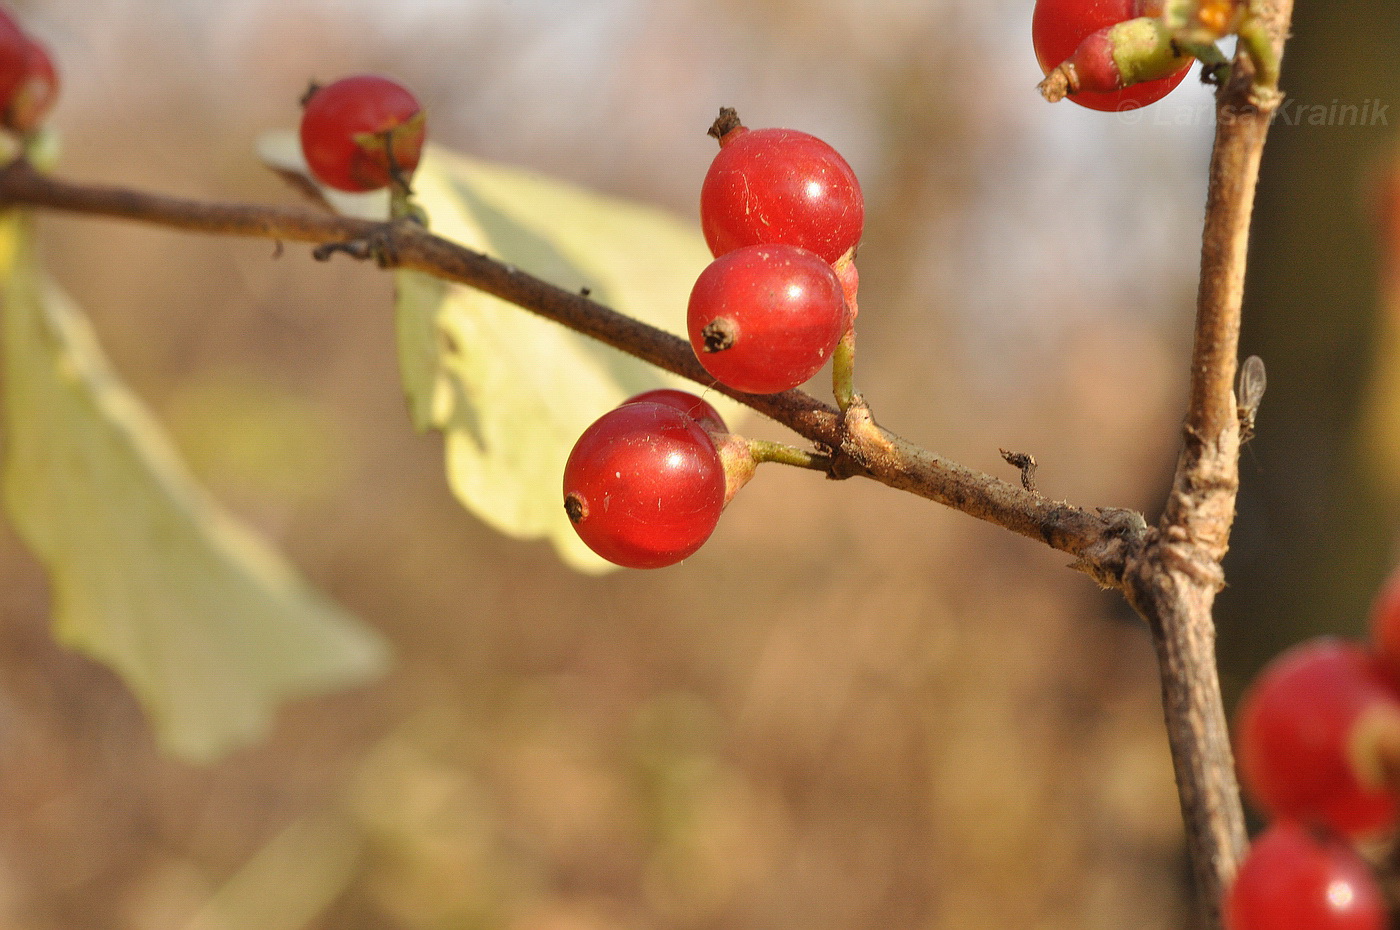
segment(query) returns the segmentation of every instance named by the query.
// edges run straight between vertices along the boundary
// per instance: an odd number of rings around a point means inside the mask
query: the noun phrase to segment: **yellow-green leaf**
[[[581,544],[562,510],[562,470],[575,440],[592,421],[633,393],[668,385],[702,393],[703,389],[489,295],[413,272],[397,273],[400,369],[415,425],[445,432],[449,481],[457,497],[480,518],[503,533],[523,539],[549,538],[567,564],[586,572],[606,571],[610,567]],[[605,196],[531,172],[471,159],[429,146],[414,178],[414,189],[435,233],[511,264],[565,289],[588,288],[597,301],[664,329],[683,333],[690,288],[712,258],[697,226],[656,209]],[[259,144],[261,157],[283,172],[307,173],[294,136],[274,133]],[[384,201],[327,193],[335,209],[368,218],[384,218]],[[734,427],[745,409],[712,391],[705,395]]]
[[[184,930],[301,930],[313,924],[353,881],[362,841],[356,829],[330,810],[321,810],[295,821],[251,857],[206,903]]]
[[[39,271],[25,221],[13,216],[0,225],[0,273],[4,276],[3,345],[6,434],[3,485],[5,507],[19,534],[46,567],[51,581],[55,634],[61,641],[115,668],[142,702],[164,747],[187,759],[204,762],[261,736],[280,701],[365,680],[383,670],[387,652],[378,636],[313,591],[280,557],[224,511],[193,481],[153,418],[110,368],[84,315]]]
[[[445,431],[449,480],[457,496],[477,515],[502,532],[521,538],[549,537],[566,563],[588,572],[608,567],[582,545],[563,512],[561,485],[564,464],[574,443],[589,423],[633,393],[665,385],[700,390],[691,384],[481,292],[402,271],[399,276],[398,320],[401,369],[416,423]],[[682,331],[690,288],[711,257],[697,228],[658,210],[605,197],[538,175],[431,150],[418,171],[414,186],[437,234],[501,259],[568,290],[587,287],[599,302],[663,328]],[[725,416],[736,417],[735,406],[721,402]]]

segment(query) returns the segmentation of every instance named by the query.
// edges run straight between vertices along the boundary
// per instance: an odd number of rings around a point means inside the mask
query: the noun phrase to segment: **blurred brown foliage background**
[[[49,217],[42,224],[47,263],[92,316],[116,367],[165,422],[202,478],[325,590],[391,638],[396,670],[377,686],[289,707],[270,741],[204,769],[160,757],[138,707],[112,674],[51,642],[43,575],[0,522],[0,924],[19,930],[362,928],[546,930],[1175,927],[1191,923],[1193,907],[1148,635],[1123,607],[1041,547],[867,482],[830,483],[779,468],[744,491],[702,553],[676,569],[587,579],[562,568],[545,545],[507,541],[476,523],[446,492],[438,439],[411,432],[397,382],[388,277],[372,267],[311,263],[304,249],[200,238],[126,223]],[[250,153],[258,133],[292,125],[306,80],[377,69],[417,90],[438,143],[693,214],[716,107],[733,104],[751,125],[789,125],[821,135],[849,156],[867,191],[860,382],[885,424],[960,461],[1012,478],[998,447],[1034,452],[1044,492],[1084,504],[1157,510],[1175,460],[1211,121],[1210,96],[1193,82],[1143,114],[1116,117],[1038,101],[1027,0],[460,2],[32,0],[19,13],[54,49],[67,85],[58,117],[67,176],[220,199],[296,200]],[[1400,441],[1393,417],[1397,325],[1382,307],[1373,192],[1400,134],[1393,126],[1278,126],[1267,158],[1244,350],[1266,358],[1271,386],[1245,461],[1241,522],[1221,610],[1222,662],[1232,696],[1276,649],[1313,631],[1355,633],[1391,551],[1400,467],[1375,467]],[[1285,84],[1306,103],[1400,101],[1400,9],[1342,0],[1300,6]]]

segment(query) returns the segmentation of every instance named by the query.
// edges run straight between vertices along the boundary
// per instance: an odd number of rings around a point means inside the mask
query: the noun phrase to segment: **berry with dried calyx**
[[[825,142],[806,133],[787,129],[747,129],[732,109],[725,108],[711,130],[721,146],[704,179],[701,194],[701,225],[712,254],[718,257],[744,246],[779,243],[803,247],[832,264],[854,250],[863,232],[864,201],[856,175],[844,158]]]
[[[688,333],[697,358],[709,373],[729,388],[756,394],[776,393],[796,387],[814,375],[830,357],[850,322],[842,285],[830,265],[812,252],[790,245],[773,244],[743,247],[720,256],[700,275],[693,288],[688,307]]]
[[[1162,99],[1184,80],[1192,59],[1178,54],[1165,23],[1161,22],[1162,0],[1037,0],[1032,21],[1032,38],[1038,61],[1047,77],[1040,87],[1048,100],[1065,98],[1088,108],[1103,111],[1120,111],[1138,108]]]
[[[25,50],[25,62],[23,75],[0,120],[6,128],[21,134],[29,133],[39,127],[57,100],[60,87],[56,69],[46,47],[30,39]]]
[[[600,417],[579,438],[566,463],[563,484],[565,510],[581,540],[600,556],[626,568],[657,568],[675,564],[697,551],[714,531],[726,500],[725,470],[712,438],[690,415],[666,403],[628,403]]]
[[[410,179],[419,162],[426,133],[426,116],[414,95],[400,84],[379,75],[356,75],[322,86],[313,85],[304,98],[300,137],[303,153],[314,178],[330,187],[347,192],[374,191],[392,185],[407,193]]]
[[[27,134],[38,128],[56,101],[59,88],[57,72],[46,48],[24,32],[11,16],[0,8],[0,124],[14,133]]]
[[[1390,828],[1396,820],[1396,800],[1391,790],[1400,756],[1400,700],[1376,659],[1360,646],[1325,637],[1304,643],[1281,655],[1262,672],[1240,704],[1237,735],[1240,775],[1249,794],[1269,815],[1322,825],[1347,835],[1367,835]]]

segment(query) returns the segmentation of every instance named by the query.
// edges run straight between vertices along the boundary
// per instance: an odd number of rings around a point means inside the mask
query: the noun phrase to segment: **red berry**
[[[1301,644],[1278,657],[1259,677],[1243,700],[1239,712],[1238,747],[1241,778],[1254,800],[1271,815],[1326,825],[1343,833],[1355,835],[1377,831],[1393,824],[1396,813],[1395,799],[1385,788],[1386,771],[1400,741],[1400,705],[1374,658],[1358,646],[1332,639],[1320,639]]]
[[[801,246],[832,264],[857,245],[863,230],[864,206],[859,184],[850,166],[831,146],[809,134],[787,129],[749,130],[739,125],[722,135],[721,146],[704,179],[701,195],[701,225],[712,253],[717,257],[744,246],[779,243]]]
[[[418,165],[426,131],[426,120],[420,104],[406,88],[387,78],[375,75],[361,75],[344,78],[323,87],[314,87],[305,100],[300,132],[303,153],[314,176],[328,186],[350,193],[381,189],[398,180],[404,183]]]
[[[623,403],[627,404],[647,402],[658,403],[676,408],[689,416],[709,432],[728,432],[727,426],[721,416],[715,408],[703,399],[691,393],[674,389],[656,389],[631,397]]]
[[[623,567],[656,568],[677,563],[697,551],[713,532],[725,503],[725,472],[714,443],[698,423],[676,407],[658,403],[628,403],[604,415],[582,434],[570,455],[564,473],[565,509],[581,539],[598,555]]]
[[[52,60],[45,47],[34,41],[29,41],[26,46],[24,73],[20,82],[3,114],[3,125],[18,133],[30,133],[41,124],[56,101],[59,93],[59,80]]]
[[[7,107],[24,78],[27,68],[30,41],[13,18],[0,8],[0,109]]]
[[[1372,607],[1370,619],[1371,639],[1380,661],[1395,678],[1400,679],[1400,569],[1396,569],[1384,583]]]
[[[1225,904],[1225,920],[1228,930],[1384,930],[1387,918],[1382,893],[1364,861],[1350,847],[1334,839],[1311,835],[1304,829],[1287,821],[1276,823],[1255,841],[1229,892]]]
[[[1082,42],[1098,31],[1122,22],[1144,16],[1159,16],[1162,11],[1162,0],[1037,0],[1032,21],[1033,44],[1042,70],[1048,74],[1063,62],[1072,57]],[[1119,111],[1139,108],[1163,98],[1182,82],[1189,70],[1189,63],[1170,76],[1129,86],[1121,90],[1108,93],[1082,92],[1067,98],[1087,108],[1104,111]]]
[[[822,367],[848,326],[848,313],[841,284],[831,267],[817,255],[793,245],[747,246],[719,257],[699,275],[689,300],[688,327],[691,343],[701,364],[720,382],[736,390],[764,394],[784,391],[802,384]]]
[[[0,8],[0,125],[15,132],[26,133],[38,127],[56,100],[58,89],[58,79],[52,60],[43,46],[28,37],[9,14]]]

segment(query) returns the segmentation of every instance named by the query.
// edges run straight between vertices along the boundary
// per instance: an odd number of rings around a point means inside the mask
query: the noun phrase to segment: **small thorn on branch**
[[[1028,453],[1015,452],[1000,448],[1000,453],[1005,461],[1010,465],[1019,469],[1021,473],[1021,482],[1025,490],[1032,493],[1036,493],[1035,482],[1035,474],[1038,466],[1034,457]]]

